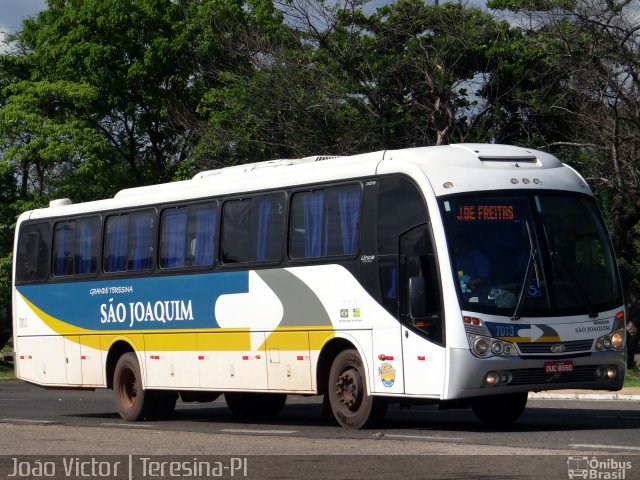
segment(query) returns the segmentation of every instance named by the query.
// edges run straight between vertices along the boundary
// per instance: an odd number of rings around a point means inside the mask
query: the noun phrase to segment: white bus
[[[574,170],[547,153],[510,146],[461,144],[377,152],[345,157],[313,157],[248,164],[200,173],[188,181],[122,190],[111,199],[77,204],[64,199],[20,216],[15,237],[13,304],[17,377],[43,387],[113,389],[117,412],[127,421],[162,417],[171,413],[177,401],[209,401],[224,393],[230,411],[239,416],[276,414],[289,394],[324,395],[325,406],[343,427],[369,427],[382,418],[389,403],[432,403],[447,407],[469,407],[486,423],[510,423],[522,414],[530,391],[573,388],[619,390],[625,374],[625,310],[611,241],[588,185]]]

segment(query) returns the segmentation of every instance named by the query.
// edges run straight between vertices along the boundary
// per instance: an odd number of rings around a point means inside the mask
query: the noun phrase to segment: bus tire
[[[357,429],[374,427],[382,420],[386,412],[387,404],[384,399],[367,394],[367,387],[366,372],[362,361],[357,351],[353,349],[347,349],[339,353],[334,360],[330,370],[327,389],[327,393],[333,415],[339,424],[344,427]]]
[[[266,418],[276,416],[282,409],[286,403],[287,395],[279,393],[232,392],[228,392],[224,394],[226,402],[233,415],[239,418]]]
[[[528,392],[518,392],[509,394],[493,395],[482,397],[475,399],[472,405],[472,409],[477,418],[485,423],[496,426],[506,426],[516,421],[522,414],[526,406],[528,396]]]
[[[121,418],[127,421],[137,421],[145,419],[149,409],[146,397],[149,392],[146,392],[143,387],[140,367],[136,355],[132,352],[126,352],[118,360],[115,368],[113,382],[113,392],[115,405]]]

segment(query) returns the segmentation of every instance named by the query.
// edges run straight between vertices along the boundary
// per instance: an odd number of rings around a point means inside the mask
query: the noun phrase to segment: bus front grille
[[[561,343],[557,342],[531,343],[518,343],[517,346],[522,354],[545,354],[560,353],[564,354],[582,352],[590,352],[593,344],[593,339],[586,340],[570,341]],[[565,348],[560,352],[555,352],[551,349],[560,345],[561,345]]]

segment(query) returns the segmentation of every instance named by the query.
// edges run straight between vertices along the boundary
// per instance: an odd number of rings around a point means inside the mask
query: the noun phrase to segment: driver
[[[489,284],[490,270],[490,264],[486,256],[476,247],[472,245],[468,235],[461,232],[456,236],[455,247],[455,258],[458,274],[464,294]]]

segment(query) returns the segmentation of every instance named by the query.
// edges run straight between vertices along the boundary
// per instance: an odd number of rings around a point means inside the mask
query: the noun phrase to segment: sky
[[[20,30],[23,18],[37,14],[40,11],[47,8],[46,0],[0,0],[0,31],[7,32],[13,32]]]

